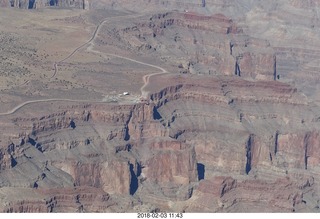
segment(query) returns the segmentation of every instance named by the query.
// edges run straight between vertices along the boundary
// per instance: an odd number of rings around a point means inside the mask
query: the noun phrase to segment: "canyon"
[[[207,212],[319,212],[320,192],[320,111],[319,78],[320,34],[319,23],[320,1],[285,0],[281,1],[228,0],[184,1],[141,0],[43,1],[12,1],[0,0],[0,102],[0,212]]]

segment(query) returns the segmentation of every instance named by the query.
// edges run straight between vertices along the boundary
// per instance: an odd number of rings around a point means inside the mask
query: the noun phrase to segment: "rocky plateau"
[[[2,81],[0,105],[0,212],[258,212],[320,212],[320,63],[320,27],[319,22],[320,0],[243,0],[171,0],[91,0],[0,0],[0,76]],[[18,16],[24,17],[21,21],[15,20]]]

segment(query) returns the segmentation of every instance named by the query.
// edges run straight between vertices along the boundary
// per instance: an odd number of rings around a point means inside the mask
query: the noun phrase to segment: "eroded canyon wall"
[[[89,9],[89,1],[87,0],[1,0],[0,2],[0,6],[3,7],[10,7],[24,9],[38,9],[46,7],[51,7],[68,8]]]

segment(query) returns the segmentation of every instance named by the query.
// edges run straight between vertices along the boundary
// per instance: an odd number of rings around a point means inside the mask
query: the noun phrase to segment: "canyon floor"
[[[51,7],[47,6],[29,10],[10,7],[2,0],[0,4],[0,52],[0,212],[250,212],[320,212],[320,198],[320,56],[320,1],[284,0],[259,1],[247,0],[167,1],[146,0],[118,1],[98,0],[88,3],[85,10],[69,7]]]

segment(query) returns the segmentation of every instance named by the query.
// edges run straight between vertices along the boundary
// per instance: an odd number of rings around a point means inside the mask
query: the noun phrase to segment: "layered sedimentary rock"
[[[146,18],[144,17],[130,26],[123,27],[121,23],[116,21],[106,29],[99,39],[102,44],[116,44],[117,46],[142,55],[146,53],[155,58],[158,57],[169,65],[177,67],[173,70],[182,73],[220,75],[235,75],[246,79],[265,80],[278,80],[279,78],[277,71],[277,56],[275,50],[271,46],[269,41],[261,38],[254,38],[249,35],[246,27],[221,13],[215,13],[211,15],[189,11],[187,12],[176,12],[160,13]]]
[[[31,200],[23,196],[19,199],[10,199],[4,191],[2,210],[6,212],[87,211],[134,211],[134,209],[221,212],[246,211],[315,211],[319,197],[317,190],[319,177],[316,173],[319,165],[317,153],[317,146],[319,131],[314,115],[303,115],[308,103],[305,98],[291,86],[277,81],[247,82],[238,77],[225,77],[217,79],[211,77],[173,76],[159,75],[150,79],[151,86],[157,80],[150,92],[148,102],[131,105],[91,104],[67,106],[58,109],[56,113],[48,115],[44,114],[29,119],[13,116],[16,126],[25,131],[9,139],[13,142],[2,148],[1,157],[1,186],[5,192],[14,187],[23,190],[26,195],[33,190],[37,195]],[[128,209],[121,209],[122,200],[131,200]],[[56,191],[62,191],[63,197],[51,192],[54,187]],[[102,191],[106,195],[102,197],[93,191]],[[306,124],[312,131],[303,131]],[[13,191],[13,197],[19,195]],[[47,202],[39,202],[40,198]]]
[[[239,181],[229,177],[215,177],[210,180],[205,180],[201,181],[193,203],[188,208],[189,211],[202,211],[202,209],[219,211],[234,212],[263,212],[266,210],[265,206],[269,206],[267,211],[278,211],[289,212],[296,211],[296,208],[300,210],[306,207],[307,200],[304,196],[304,193],[308,193],[308,189],[313,185],[313,178],[309,179],[304,179],[306,183],[306,187],[301,187],[300,185],[292,183],[290,178],[280,178],[272,182],[266,182],[258,180],[251,180]]]
[[[123,106],[94,106],[89,105],[70,107],[75,110],[68,110],[53,114],[30,119],[14,118],[18,126],[29,131],[20,134],[9,146],[1,152],[1,184],[2,188],[15,187],[34,192],[44,191],[48,200],[51,196],[50,189],[72,191],[75,187],[86,193],[86,188],[98,188],[106,194],[117,197],[122,195],[130,199],[130,196],[141,191],[145,183],[150,190],[156,188],[162,191],[164,200],[175,200],[180,199],[184,200],[190,197],[190,183],[197,181],[197,164],[194,147],[172,140],[165,134],[159,133],[158,143],[154,142],[152,138],[148,142],[146,136],[154,131],[153,107],[149,105]],[[98,211],[109,211],[107,207],[91,206],[91,202],[74,201],[74,204],[60,201],[55,195],[54,204],[42,203],[43,207],[34,208],[41,203],[21,196],[21,203],[14,199],[8,205],[2,206],[2,210],[7,212],[79,211],[90,211],[94,208]],[[71,192],[69,198],[78,197],[77,193]],[[121,205],[121,201],[115,201],[116,205]],[[113,210],[120,211],[119,206]],[[163,143],[162,139],[166,139]]]
[[[172,137],[188,143],[195,146],[199,179],[206,179],[210,181],[200,181],[199,187],[194,190],[194,196],[187,202],[191,203],[184,210],[199,211],[204,208],[208,211],[265,211],[308,211],[317,209],[317,189],[318,173],[317,145],[319,132],[317,124],[311,115],[307,115],[303,113],[307,106],[306,99],[293,88],[280,82],[252,82],[225,78],[218,80],[202,79],[192,80],[185,77],[175,77],[177,86],[163,89],[158,93],[152,94],[150,98],[158,103],[157,110]],[[252,176],[249,181],[242,177],[235,179],[219,176]],[[270,192],[270,188],[279,188],[279,192]],[[303,131],[305,126],[309,127],[312,131]],[[290,113],[298,116],[298,118],[290,117]],[[161,81],[158,77],[155,81]],[[209,189],[204,191],[205,186]],[[274,200],[278,200],[275,205]],[[175,81],[171,79],[167,81]]]
[[[74,1],[70,0],[1,0],[0,2],[0,6],[5,7],[11,7],[25,9],[37,9],[46,7],[55,6],[61,8],[72,8],[85,9],[89,9],[89,2],[86,0],[78,0]]]
[[[93,43],[102,53],[119,52],[116,57],[129,57],[120,60],[128,61],[132,58],[158,68],[151,72],[143,91],[147,94],[143,101],[112,103],[102,101],[74,104],[57,100],[54,104],[41,103],[34,111],[27,107],[10,115],[1,116],[0,169],[0,210],[4,212],[126,212],[130,211],[219,212],[319,212],[319,159],[320,123],[318,85],[319,78],[318,1],[271,1],[267,3],[259,1],[212,0],[202,1],[138,1],[91,1],[90,7],[99,7],[105,3],[105,7],[139,9],[153,7],[149,14],[125,20],[121,19],[102,25]],[[75,1],[36,2],[15,2],[1,1],[2,5],[8,7],[35,8],[48,6],[86,8],[87,3]],[[157,72],[161,66],[171,73],[166,74]],[[89,51],[79,50],[79,57]]]
[[[106,210],[109,207],[115,204],[111,199],[109,195],[99,189],[96,189],[88,187],[82,187],[84,188],[70,189],[57,189],[43,190],[41,189],[37,190],[33,190],[29,197],[22,196],[31,192],[26,189],[19,189],[22,195],[19,202],[18,200],[8,203],[4,211],[8,213],[17,212],[22,212],[26,213],[33,212],[71,212],[69,211],[78,212],[83,212],[87,211],[94,212],[98,212]]]

